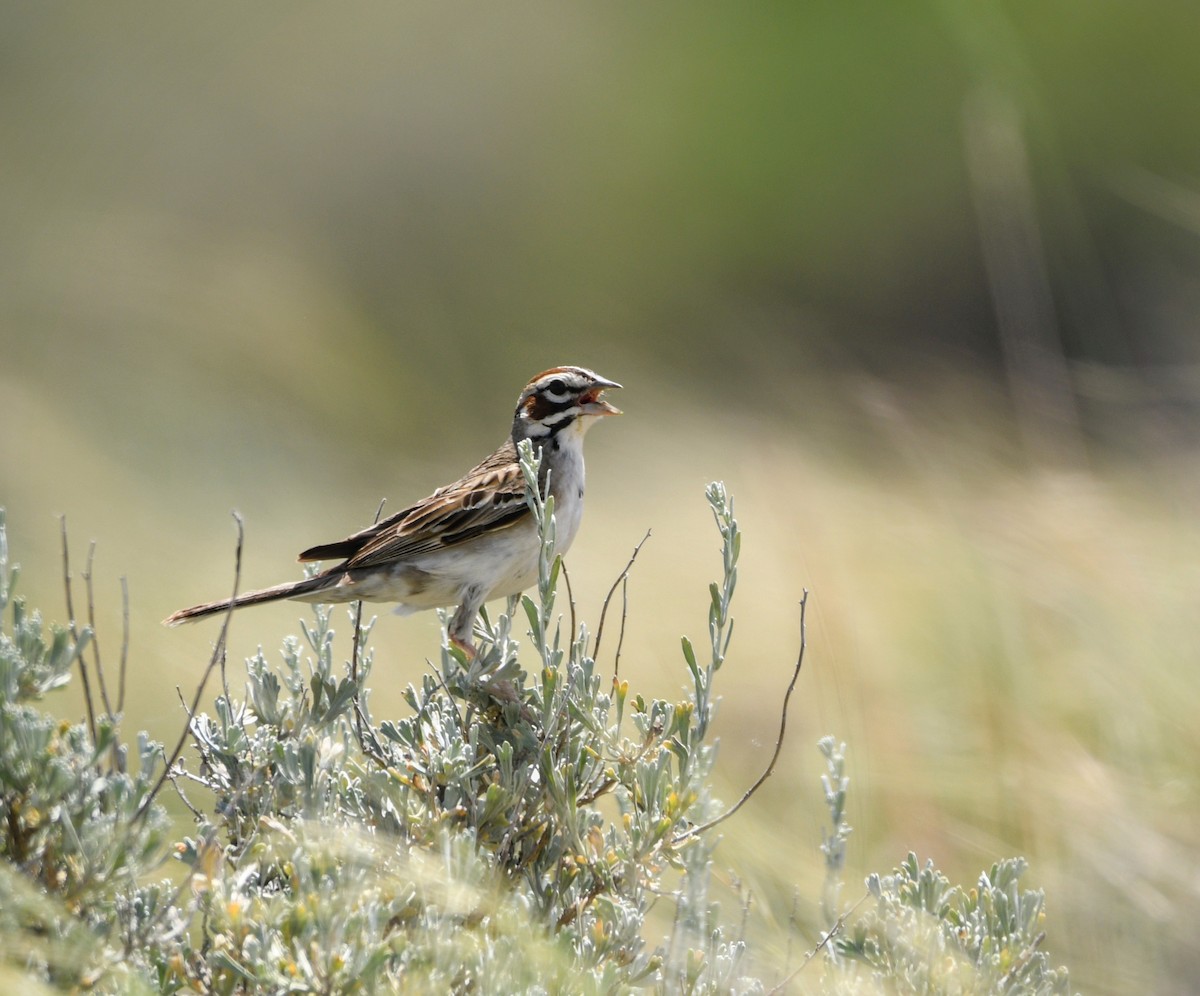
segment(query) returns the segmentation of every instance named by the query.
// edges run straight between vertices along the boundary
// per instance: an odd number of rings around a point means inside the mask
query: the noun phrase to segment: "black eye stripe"
[[[569,412],[577,409],[577,399],[571,394],[561,399],[553,398],[543,392],[531,395],[524,405],[525,416],[534,421],[541,421],[548,418],[561,416],[562,413]]]

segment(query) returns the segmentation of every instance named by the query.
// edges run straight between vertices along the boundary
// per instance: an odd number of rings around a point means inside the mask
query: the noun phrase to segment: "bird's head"
[[[514,414],[513,435],[514,443],[528,438],[535,443],[542,443],[567,430],[580,435],[598,418],[622,413],[602,397],[605,390],[620,388],[619,384],[583,367],[563,366],[549,369],[535,376],[522,391]]]

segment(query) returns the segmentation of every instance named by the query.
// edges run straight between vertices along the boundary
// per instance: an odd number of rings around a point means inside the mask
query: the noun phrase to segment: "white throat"
[[[565,553],[576,535],[582,518],[585,486],[585,466],[583,452],[583,437],[592,419],[578,418],[572,425],[558,433],[543,445],[542,454],[543,465],[549,470],[549,492],[554,496],[557,548],[559,553]]]

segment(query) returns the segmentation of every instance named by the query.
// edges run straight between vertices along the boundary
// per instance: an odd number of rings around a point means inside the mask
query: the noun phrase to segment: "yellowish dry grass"
[[[1047,947],[1086,992],[1166,991],[1200,969],[1200,950],[1190,929],[1200,912],[1200,808],[1196,605],[1200,587],[1200,528],[1191,499],[1200,475],[1183,459],[1069,471],[1020,469],[983,418],[943,430],[887,409],[872,424],[880,442],[850,458],[816,445],[803,426],[710,423],[691,413],[672,426],[666,449],[632,417],[595,433],[588,521],[568,561],[581,618],[595,626],[602,597],[646,528],[654,530],[632,575],[621,674],[646,695],[679,696],[685,677],[678,636],[705,641],[706,584],[719,570],[719,544],[701,493],[708,478],[723,477],[735,497],[744,535],[733,652],[720,676],[723,795],[734,799],[766,763],[774,744],[780,701],[798,646],[799,598],[810,589],[808,653],[778,771],[744,811],[724,826],[716,878],[731,916],[738,885],[755,896],[748,929],[767,972],[778,972],[812,941],[821,880],[818,736],[830,732],[849,743],[853,835],[844,899],[857,900],[865,873],[890,869],[909,848],[968,881],[998,857],[1021,853],[1031,861],[1030,882],[1048,895]],[[164,739],[179,730],[175,684],[191,691],[216,626],[163,630],[157,620],[173,607],[229,587],[232,543],[214,488],[176,502],[170,481],[153,488],[106,463],[28,396],[8,395],[51,434],[49,448],[74,462],[90,493],[112,496],[103,505],[77,498],[32,451],[6,453],[31,469],[10,503],[10,537],[31,598],[58,617],[56,525],[32,509],[51,500],[92,526],[74,531],[77,570],[91,534],[101,539],[97,563],[102,650],[115,663],[119,625],[114,574],[130,573],[134,595],[128,729],[148,727]],[[311,488],[311,472],[265,454],[258,494],[249,496],[246,584],[288,577],[291,557],[333,509],[353,528],[352,504],[370,515],[370,485],[342,467],[325,490]],[[401,687],[419,676],[438,639],[433,616],[385,617],[378,623],[372,708],[379,717],[402,710]],[[243,614],[234,626],[232,676],[261,640],[270,653],[299,614],[291,605]],[[610,613],[604,658],[616,651],[618,601]],[[788,927],[794,906],[804,934]]]

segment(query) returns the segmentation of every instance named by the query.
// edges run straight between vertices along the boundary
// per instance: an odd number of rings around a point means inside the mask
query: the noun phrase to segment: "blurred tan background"
[[[0,496],[29,601],[62,620],[57,515],[67,515],[77,576],[93,538],[101,651],[114,664],[121,635],[120,575],[132,590],[129,729],[171,738],[182,720],[174,688],[194,689],[218,626],[163,630],[161,617],[231,586],[234,507],[246,518],[245,585],[297,577],[296,552],[366,525],[383,496],[393,511],[458,474],[500,442],[527,377],[556,363],[583,363],[627,385],[615,400],[628,412],[589,436],[589,514],[568,562],[582,617],[595,625],[604,593],[647,528],[654,530],[633,575],[622,673],[643,693],[677,697],[685,681],[678,636],[704,641],[707,581],[721,565],[702,488],[718,477],[733,491],[745,535],[733,653],[722,675],[721,784],[732,799],[767,762],[798,639],[798,599],[810,588],[809,650],[779,771],[730,825],[718,857],[755,895],[751,930],[768,971],[785,964],[790,911],[812,928],[821,880],[817,737],[830,731],[850,744],[852,846],[845,899],[912,848],[962,880],[1004,855],[1024,853],[1049,902],[1047,947],[1086,992],[1182,991],[1200,971],[1200,813],[1197,652],[1200,239],[1200,13],[1184,4],[797,5],[750,10],[638,5],[464,7],[220,2],[187,7],[19,5],[6,11],[0,49]],[[372,707],[386,716],[437,650],[437,619],[380,614]],[[296,630],[297,606],[248,611],[232,627],[234,662]],[[54,706],[78,716],[77,696]]]

